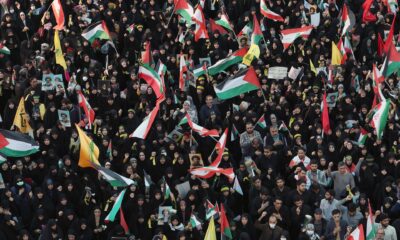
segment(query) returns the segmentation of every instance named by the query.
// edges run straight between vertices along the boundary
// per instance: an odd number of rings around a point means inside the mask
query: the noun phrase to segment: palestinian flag
[[[164,199],[170,199],[171,197],[171,190],[168,184],[165,180],[165,177],[164,179],[165,186],[164,195]]]
[[[125,234],[129,234],[129,228],[126,222],[125,217],[123,213],[123,212],[122,208],[119,209],[120,217],[120,224],[124,230]]]
[[[127,187],[131,185],[136,184],[135,181],[132,180],[116,173],[113,171],[107,168],[100,166],[96,166],[96,168],[98,171],[109,184],[113,187]]]
[[[233,239],[232,234],[230,228],[228,219],[227,219],[224,207],[224,204],[221,204],[220,220],[221,238],[222,240],[225,239]]]
[[[0,54],[9,55],[10,55],[10,49],[8,49],[5,45],[1,44],[0,45]]]
[[[390,47],[383,65],[381,69],[382,74],[386,77],[387,77],[396,72],[400,69],[400,53],[398,52],[397,51],[394,45],[392,43],[391,47]]]
[[[222,59],[218,61],[213,65],[208,68],[208,74],[212,76],[218,74],[226,69],[231,66],[238,63],[242,62],[243,58],[247,52],[247,48],[241,48],[228,57],[224,59]]]
[[[39,145],[29,136],[25,134],[8,130],[0,129],[0,152],[1,160],[3,160],[4,156],[9,157],[22,157],[30,155],[35,153],[39,151]]]
[[[193,75],[194,73],[195,78],[197,78],[202,75],[206,75],[207,73],[207,63],[202,64],[200,67],[199,67],[193,70]]]
[[[195,229],[201,230],[202,226],[201,222],[198,220],[196,216],[192,213],[190,219],[190,223],[192,227],[193,228],[197,228]]]
[[[228,33],[228,31],[226,30],[221,26],[217,24],[214,20],[210,18],[209,21],[209,26],[210,32],[215,33],[213,32],[217,31],[222,35],[227,35]]]
[[[138,77],[145,80],[148,85],[152,88],[155,94],[157,99],[164,94],[164,90],[162,86],[162,81],[160,76],[159,75],[150,65],[146,64],[143,64],[139,66],[138,75]]]
[[[116,199],[114,204],[111,210],[104,220],[106,222],[113,222],[115,219],[115,217],[121,207],[122,202],[124,197],[125,191],[126,193],[126,188],[122,190]]]
[[[382,138],[383,132],[386,126],[386,122],[387,123],[390,106],[390,102],[387,100],[385,99],[379,103],[376,107],[376,110],[372,118],[371,126],[376,129],[377,137],[378,140]]]
[[[364,145],[366,140],[368,137],[368,133],[365,129],[361,127],[360,130],[360,134],[357,142],[359,146],[360,145]]]
[[[378,33],[377,49],[377,55],[380,57],[382,57],[384,53],[384,42],[382,38],[380,33]]]
[[[187,67],[185,58],[183,54],[181,54],[180,57],[180,64],[179,85],[179,89],[182,91],[184,91],[185,87],[185,82],[187,77],[188,67]]]
[[[143,121],[137,128],[130,136],[132,138],[134,137],[142,139],[146,139],[147,136],[155,119],[157,116],[159,109],[159,102],[158,100],[155,107],[143,120]]]
[[[214,137],[218,137],[219,135],[218,131],[215,129],[209,130],[203,127],[198,125],[191,120],[190,116],[186,113],[185,117],[180,121],[178,125],[180,126],[184,124],[188,124],[194,132],[200,133],[198,134],[203,137],[209,136]]]
[[[322,109],[322,115],[321,113],[322,122],[323,132],[327,135],[330,129],[330,125],[329,114],[328,106],[326,98],[326,91],[323,96]]]
[[[361,223],[357,228],[355,228],[347,238],[347,240],[363,240],[365,239],[364,235],[364,231],[363,226]]]
[[[393,45],[394,29],[394,27],[396,16],[394,16],[391,26],[389,33],[387,36],[387,37],[384,44],[384,52],[387,53],[392,45]]]
[[[217,24],[228,30],[233,32],[234,31],[233,28],[232,28],[227,15],[223,12],[222,11],[220,19],[215,22]]]
[[[257,120],[256,127],[257,125],[263,129],[266,129],[267,126],[266,123],[264,116],[264,114],[262,114],[258,121]]]
[[[233,123],[231,131],[231,135],[230,140],[233,141],[234,141],[238,138],[239,134],[239,133],[234,124]]]
[[[264,37],[263,36],[259,23],[259,22],[255,14],[253,16],[253,31],[251,37],[251,44],[254,45],[259,45],[260,40]]]
[[[206,26],[206,21],[203,12],[202,8],[199,4],[194,13],[194,17],[193,15],[192,19],[196,26],[195,27],[195,34],[194,39],[196,43],[199,39],[207,39],[209,38],[208,33]]]
[[[80,143],[80,156],[78,164],[78,166],[83,167],[81,168],[91,167],[96,169],[96,167],[100,166],[100,164],[98,160],[99,156],[99,149],[93,141],[93,140],[88,137],[81,129],[77,124],[76,128],[78,132]]]
[[[251,22],[249,22],[249,23],[245,25],[241,31],[237,34],[237,37],[241,37],[241,36],[245,35],[249,37],[250,37],[253,30],[252,29],[253,27]]]
[[[82,37],[89,41],[91,43],[93,43],[94,40],[98,38],[98,39],[111,40],[110,34],[106,25],[104,21],[102,21],[97,24],[90,27],[84,30],[82,34]]]
[[[362,5],[363,10],[362,21],[363,22],[373,22],[377,20],[377,17],[371,12],[370,11],[371,5],[373,4],[374,0],[366,0]]]
[[[278,14],[268,9],[268,8],[266,4],[265,0],[260,0],[260,11],[263,16],[274,21],[277,21],[284,22],[284,19]]]
[[[127,29],[128,33],[132,33],[135,29],[135,24],[130,24],[132,25],[129,25]]]
[[[89,127],[93,124],[95,117],[95,112],[91,107],[89,103],[84,96],[81,91],[78,91],[78,99],[79,105],[84,111],[86,118],[88,119],[88,123]]]
[[[57,25],[53,28],[57,30],[62,30],[64,27],[65,18],[64,17],[64,13],[62,8],[61,1],[59,0],[54,0],[51,4],[55,19],[56,19]]]
[[[298,37],[302,37],[306,39],[307,39],[313,29],[313,27],[311,26],[305,26],[307,27],[289,29],[283,30],[281,31],[282,37],[282,42],[284,49],[288,48]]]
[[[194,14],[194,12],[193,7],[186,1],[188,0],[174,0],[175,9],[175,13],[180,15],[185,20],[187,24],[191,24],[192,22],[192,18]]]
[[[214,89],[218,98],[223,100],[232,98],[237,96],[243,93],[246,93],[260,88],[260,84],[257,76],[253,68],[252,67],[240,70],[237,74],[228,78],[214,87]]]
[[[355,19],[354,14],[348,7],[346,4],[344,4],[341,17],[341,21],[343,26],[341,34],[341,36],[343,36],[350,30],[351,30],[355,23]]]
[[[217,214],[219,214],[219,210],[217,202],[214,206],[208,199],[206,201],[207,205],[206,210],[207,208],[206,213],[206,218],[207,220],[213,216]]]
[[[375,239],[376,231],[374,222],[373,217],[372,209],[371,208],[370,203],[368,203],[369,215],[367,219],[366,230],[366,240],[373,240]]]

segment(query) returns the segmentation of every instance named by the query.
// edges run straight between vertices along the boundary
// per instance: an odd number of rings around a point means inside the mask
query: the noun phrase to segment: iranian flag
[[[5,45],[1,44],[0,45],[0,53],[6,55],[10,55],[10,49],[8,49]]]
[[[145,80],[148,85],[152,88],[158,100],[163,94],[164,90],[162,86],[162,81],[160,76],[159,75],[150,65],[146,64],[142,64],[139,68],[138,73],[138,77]]]
[[[368,133],[365,129],[361,127],[360,129],[360,133],[357,143],[360,145],[364,145],[366,140],[368,137]]]
[[[264,115],[263,113],[257,122],[256,125],[257,127],[257,125],[263,129],[265,129],[267,127]]]
[[[160,106],[161,103],[163,102],[164,98],[159,98],[161,99],[157,99],[156,105],[152,111],[143,119],[143,121],[137,128],[129,137],[133,138],[134,137],[142,139],[146,139],[147,136],[155,119],[157,116]]]
[[[175,13],[179,14],[183,18],[184,18],[187,24],[191,24],[192,22],[192,18],[194,14],[194,12],[193,7],[186,1],[188,0],[174,0],[175,9]]]
[[[218,74],[226,69],[231,66],[238,63],[242,62],[243,58],[247,52],[247,48],[241,48],[233,53],[228,57],[224,59],[222,59],[218,61],[213,65],[208,68],[208,74],[212,76]]]
[[[224,204],[221,203],[221,205],[220,210],[221,208],[220,217],[220,224],[221,238],[222,240],[227,239],[233,239],[232,234],[230,228],[228,219],[227,219],[224,207]]]
[[[232,98],[237,96],[243,93],[246,93],[260,88],[260,84],[257,76],[252,66],[249,68],[240,70],[237,74],[228,78],[214,87],[214,89],[218,98],[224,100]]]
[[[253,16],[253,31],[251,37],[251,44],[253,45],[259,45],[260,40],[264,37],[263,36],[258,19],[257,18],[255,13]]]
[[[61,1],[59,0],[54,0],[51,4],[55,19],[56,19],[57,25],[53,28],[57,30],[62,30],[64,27],[64,22],[65,22],[63,9],[62,8]]]
[[[180,66],[179,83],[179,89],[182,91],[184,91],[185,85],[185,81],[187,77],[188,68],[187,67],[185,58],[183,54],[181,54],[180,57]]]
[[[348,237],[347,240],[363,240],[365,239],[364,235],[364,231],[363,226],[361,223],[357,228],[354,229]]]
[[[208,136],[215,137],[219,137],[219,134],[217,130],[215,129],[209,130],[201,126],[200,126],[193,122],[192,121],[189,115],[189,114],[186,113],[185,117],[180,121],[178,125],[180,126],[184,124],[188,124],[190,126],[193,131],[199,133],[200,136],[204,137]]]
[[[209,38],[206,26],[206,22],[201,5],[198,5],[196,9],[192,18],[192,19],[196,26],[195,27],[195,34],[194,38],[196,42],[200,39],[207,39]]]
[[[384,75],[383,77],[381,73],[378,69],[375,63],[373,65],[373,77],[374,83],[377,87],[380,83],[383,83],[384,81]]]
[[[343,26],[341,34],[341,36],[343,36],[353,27],[355,23],[355,19],[354,14],[348,7],[346,4],[344,4],[341,17],[341,21]]]
[[[126,190],[126,189],[127,188],[123,189],[117,197],[113,206],[111,210],[104,220],[106,222],[113,222],[115,219],[116,214],[118,213],[122,203]]]
[[[202,167],[189,170],[191,174],[200,178],[207,179],[214,176],[217,173],[223,174],[231,180],[234,180],[235,175],[233,171],[233,168],[226,168],[226,169],[210,166],[206,166],[208,167]]]
[[[261,0],[260,3],[260,11],[263,16],[269,19],[276,21],[284,22],[284,19],[278,14],[268,9],[267,5],[266,4],[265,0]]]
[[[283,30],[281,31],[282,37],[282,42],[284,49],[288,48],[298,37],[304,37],[302,38],[308,39],[309,35],[310,35],[313,28],[312,26],[305,26],[307,27],[289,29]]]
[[[34,139],[29,136],[22,133],[1,129],[0,130],[0,154],[9,157],[22,157],[30,155],[35,153],[39,151],[39,146],[34,140]],[[2,155],[1,158],[5,158]]]
[[[223,12],[222,11],[220,19],[215,22],[217,24],[228,30],[233,31],[235,31],[232,28],[227,15]]]
[[[323,96],[322,107],[322,112],[321,116],[322,120],[322,124],[323,132],[327,135],[330,129],[330,125],[329,114],[328,106],[326,98],[326,91]]]
[[[383,132],[386,126],[386,122],[387,123],[390,106],[390,101],[383,99],[375,108],[376,110],[372,118],[371,126],[376,129],[377,137],[378,140],[382,138]]]
[[[93,42],[96,38],[101,39],[107,40],[111,40],[110,34],[106,25],[104,21],[102,21],[97,24],[90,27],[84,30],[82,34],[82,37],[89,41],[90,43],[94,43]]]
[[[79,105],[84,111],[85,115],[88,120],[88,124],[90,128],[93,123],[95,118],[95,112],[91,107],[89,103],[84,96],[81,91],[78,91],[78,99]]]
[[[98,171],[103,177],[112,187],[127,187],[131,185],[136,184],[135,181],[132,180],[116,173],[113,171],[107,168],[100,166],[96,166],[96,168]]]
[[[372,210],[369,202],[368,204],[368,208],[369,212],[366,225],[366,239],[369,240],[373,240],[375,239],[376,231],[374,223]]]

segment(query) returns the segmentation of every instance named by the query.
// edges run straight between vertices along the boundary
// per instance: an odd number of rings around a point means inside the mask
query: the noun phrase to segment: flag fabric
[[[330,125],[329,114],[328,106],[326,98],[326,91],[323,96],[322,109],[322,122],[323,132],[327,135],[330,129]]]
[[[6,55],[10,55],[10,49],[8,49],[5,45],[1,44],[0,45],[0,53]]]
[[[57,25],[53,28],[57,30],[62,30],[64,27],[65,18],[64,17],[64,13],[62,8],[61,1],[59,0],[54,0],[51,4],[55,19],[56,19]]]
[[[376,65],[377,64],[373,64],[373,77],[374,83],[377,87],[380,83],[383,83],[384,81],[384,75],[383,77],[381,73],[378,69]]]
[[[188,0],[174,0],[175,9],[175,13],[180,15],[186,22],[187,24],[191,24],[192,22],[192,18],[194,14],[194,12],[193,7],[186,1]]]
[[[236,141],[234,140],[238,139],[239,133],[234,124],[232,124],[231,135],[230,140],[232,141]]]
[[[79,135],[80,145],[80,155],[79,159],[78,166],[83,167],[81,168],[91,167],[96,169],[97,166],[101,166],[98,160],[99,154],[99,149],[96,145],[81,129],[78,125],[76,125],[76,129],[77,129]]]
[[[210,222],[209,222],[207,230],[205,235],[204,240],[217,240],[216,235],[216,230],[214,221],[214,217],[212,215]]]
[[[253,30],[251,36],[251,45],[259,45],[260,40],[264,37],[263,36],[259,23],[259,22],[256,16],[256,14],[254,14],[253,17]]]
[[[84,30],[82,34],[82,37],[89,41],[91,43],[93,43],[94,40],[98,38],[98,39],[111,40],[110,34],[106,25],[104,21],[102,21],[97,24],[90,27]]]
[[[212,204],[207,198],[206,203],[207,204],[206,211],[206,220],[210,219],[213,216],[220,213],[219,212],[218,204]]]
[[[257,76],[252,66],[249,68],[241,70],[233,76],[228,78],[214,87],[215,92],[218,98],[223,100],[232,98],[237,96],[243,93],[246,93],[260,88],[260,84]]]
[[[180,57],[180,64],[179,81],[179,89],[182,91],[184,91],[185,86],[185,82],[187,77],[188,68],[187,67],[185,58],[183,54],[181,54]],[[183,0],[179,0],[181,1]],[[186,73],[186,77],[185,75]]]
[[[159,74],[148,64],[143,64],[139,66],[138,74],[138,78],[144,79],[148,85],[152,88],[155,94],[157,99],[158,99],[164,94],[164,90],[162,85],[162,80]]]
[[[118,213],[122,203],[126,190],[126,188],[121,191],[116,199],[114,204],[111,210],[104,220],[104,221],[109,222],[113,222],[115,219],[116,214]]]
[[[58,64],[63,67],[64,71],[67,70],[67,67],[63,54],[60,42],[58,30],[55,30],[54,35],[54,44],[55,58],[56,64]]]
[[[363,240],[365,239],[364,235],[364,231],[363,226],[361,223],[359,226],[358,224],[358,227],[354,229],[348,237],[347,240]]]
[[[227,219],[224,207],[224,204],[221,203],[221,205],[220,210],[221,208],[220,217],[220,223],[221,239],[231,239],[233,238],[232,235],[230,228],[228,219]]]
[[[379,141],[382,137],[384,129],[385,129],[388,118],[389,111],[390,107],[390,102],[387,100],[385,99],[379,103],[376,107],[376,110],[372,118],[371,126],[376,129],[377,138]]]
[[[395,14],[397,13],[398,9],[398,1],[396,0],[384,0],[385,5],[386,5],[389,12]]]
[[[196,216],[192,213],[190,219],[190,223],[192,227],[193,228],[197,228],[195,229],[201,230],[202,226],[201,222],[198,220]]]
[[[253,16],[253,31],[251,35],[251,44],[250,48],[246,54],[243,59],[243,64],[250,66],[253,59],[256,58],[258,59],[260,54],[260,41],[263,37],[263,36],[259,23],[255,14]]]
[[[331,64],[334,65],[341,65],[342,59],[342,54],[334,42],[332,40],[332,47]]]
[[[311,26],[305,26],[307,27],[289,29],[283,30],[281,31],[282,37],[282,42],[284,49],[288,48],[298,37],[304,37],[302,38],[308,39],[308,37],[313,29],[313,27]]]
[[[234,31],[230,24],[228,16],[223,12],[222,11],[220,19],[214,22],[217,24],[220,26],[221,26],[226,29],[233,32]]]
[[[366,231],[365,236],[366,234],[366,240],[373,240],[375,239],[376,231],[374,223],[372,210],[369,201],[368,203],[369,215],[367,219],[366,227]]]
[[[371,5],[373,4],[374,0],[366,0],[362,5],[363,10],[362,21],[365,22],[373,22],[377,20],[377,18],[374,14],[370,12]]]
[[[136,184],[135,181],[118,174],[115,172],[107,168],[100,166],[96,166],[96,169],[104,178],[112,187],[128,187],[128,186]]]
[[[130,136],[132,138],[134,137],[142,139],[146,139],[147,136],[155,119],[157,116],[159,109],[159,104],[157,101],[155,108],[144,118],[142,122],[135,130]]]
[[[222,71],[223,71],[229,67],[240,62],[242,62],[243,58],[247,52],[247,48],[241,48],[233,53],[228,57],[224,59],[222,59],[218,61],[213,65],[208,68],[208,74],[212,76],[218,74]]]
[[[128,26],[127,29],[128,33],[132,33],[135,29],[135,24],[132,24]]]
[[[84,111],[86,117],[88,120],[88,124],[90,128],[93,123],[95,118],[95,112],[92,107],[91,107],[89,103],[84,96],[81,91],[78,91],[78,101],[79,105]]]
[[[382,57],[384,53],[384,42],[382,38],[380,33],[378,33],[378,40],[377,53],[379,57]]]
[[[350,30],[351,30],[355,23],[355,19],[354,14],[345,3],[343,6],[343,8],[341,17],[341,21],[343,26],[341,34],[341,36],[343,36]]]
[[[238,193],[243,196],[243,191],[241,187],[238,179],[236,175],[234,182],[233,189]]]
[[[193,74],[195,78],[198,78],[199,76],[207,74],[207,66],[205,62],[204,64],[203,64],[195,69],[193,70]]]
[[[252,28],[252,24],[250,21],[249,23],[245,25],[242,29],[237,35],[237,37],[240,37],[245,35],[249,37],[250,37],[253,30],[252,31],[253,26]]]
[[[284,22],[283,16],[282,18],[279,14],[278,14],[268,9],[268,8],[266,4],[265,0],[260,0],[260,11],[263,16],[269,19],[276,21]]]
[[[25,102],[23,97],[21,97],[18,107],[16,111],[15,116],[13,121],[13,125],[16,126],[21,133],[31,133],[33,130],[29,123],[29,116],[25,109]]]
[[[258,126],[263,129],[266,129],[267,127],[264,115],[263,113],[260,118],[258,120],[256,124],[256,126]]]
[[[4,156],[9,157],[22,157],[30,155],[35,153],[39,151],[39,144],[34,141],[34,139],[27,135],[22,133],[1,129],[0,130],[0,157],[4,159]]]
[[[317,75],[317,71],[311,59],[310,60],[310,70],[316,75]]]
[[[389,50],[389,49],[393,43],[394,31],[394,27],[396,16],[394,16],[391,26],[389,33],[387,36],[387,37],[384,44],[384,51],[386,54]]]
[[[119,209],[120,217],[120,224],[124,230],[125,234],[129,234],[129,228],[126,222],[124,214],[122,208]]]
[[[360,133],[357,143],[360,145],[364,145],[366,140],[368,137],[368,133],[365,129],[361,127],[360,129]]]
[[[222,35],[227,35],[228,33],[228,32],[225,28],[218,24],[214,20],[210,18],[209,21],[209,27],[211,32],[214,33],[216,31],[217,31]]]
[[[112,140],[110,139],[107,149],[107,150],[106,154],[109,159],[112,160],[113,160],[112,149]]]
[[[141,60],[142,64],[147,64],[149,67],[153,63],[152,58],[151,49],[151,45],[150,41],[146,41],[145,50],[141,52]]]
[[[345,63],[347,59],[349,54],[355,59],[351,44],[347,36],[342,36],[344,37],[341,37],[337,45],[337,47],[342,55],[341,64],[343,64]]]
[[[345,47],[344,48],[343,38],[340,38],[339,41],[336,46],[339,51],[341,58],[340,64],[345,64],[345,63],[347,59],[347,55]],[[332,47],[332,59],[333,57],[333,45]],[[333,40],[332,43],[333,44],[334,44]],[[330,63],[333,65],[335,64]]]
[[[144,179],[145,187],[148,188],[153,184],[154,184],[151,178],[151,176],[146,173],[147,172],[143,170],[144,175]]]
[[[201,5],[198,5],[196,9],[192,18],[192,19],[196,26],[195,27],[195,32],[194,39],[196,43],[199,39],[207,39],[209,38],[208,33],[206,26],[206,22]]]
[[[192,121],[188,113],[186,113],[185,117],[182,118],[178,125],[180,126],[187,123],[191,128],[193,131],[199,133],[200,136],[204,137],[208,136],[215,137],[219,137],[219,135],[218,130],[214,129],[209,130],[193,122]]]
[[[248,51],[244,57],[242,63],[248,66],[250,66],[254,58],[256,58],[258,59],[260,55],[260,50],[259,46],[255,44],[251,44],[251,45]]]
[[[170,199],[171,197],[171,190],[168,184],[165,179],[164,177],[165,188],[164,193],[164,199]]]
[[[208,166],[204,167],[196,168],[189,170],[191,174],[200,178],[207,179],[212,177],[217,173],[219,173],[226,176],[230,180],[234,180],[235,175],[233,169],[234,168],[227,168],[225,169],[211,166]]]
[[[390,48],[389,46],[389,49],[386,55],[386,58],[381,69],[382,74],[386,77],[387,77],[396,72],[400,69],[400,53],[398,52],[393,44],[392,43]]]

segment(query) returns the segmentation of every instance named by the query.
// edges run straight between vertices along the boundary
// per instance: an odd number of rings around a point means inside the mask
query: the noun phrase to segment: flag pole
[[[177,4],[176,5],[175,3],[170,16],[169,19],[165,28],[167,29],[172,18],[175,11],[176,6]],[[179,3],[180,0],[179,0],[176,2]]]

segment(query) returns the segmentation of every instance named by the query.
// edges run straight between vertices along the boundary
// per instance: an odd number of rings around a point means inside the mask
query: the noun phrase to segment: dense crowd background
[[[91,129],[85,129],[100,149],[100,164],[138,183],[128,188],[121,206],[131,235],[139,239],[203,239],[208,223],[206,219],[207,201],[224,205],[234,239],[320,239],[335,240],[344,239],[358,224],[366,224],[370,204],[376,228],[376,239],[397,239],[400,234],[400,193],[399,76],[393,73],[381,86],[384,96],[391,101],[389,120],[381,141],[376,139],[376,132],[369,124],[367,116],[373,102],[372,63],[380,67],[384,59],[378,52],[378,39],[388,31],[394,18],[394,38],[398,44],[399,18],[389,12],[383,0],[374,0],[370,10],[377,20],[365,23],[361,19],[363,1],[321,0],[267,0],[268,7],[286,19],[282,23],[261,17],[258,0],[206,0],[203,8],[206,19],[218,19],[222,11],[226,12],[237,34],[256,15],[262,26],[264,39],[260,57],[253,64],[261,84],[261,89],[224,101],[216,99],[213,86],[239,70],[236,65],[213,77],[202,75],[183,92],[178,89],[179,69],[178,54],[185,53],[190,66],[199,66],[201,58],[210,57],[212,64],[249,43],[249,37],[210,31],[208,39],[193,40],[193,28],[187,28],[173,11],[174,0],[61,0],[65,16],[65,29],[60,31],[61,43],[71,81],[63,80],[66,88],[59,91],[41,91],[42,74],[64,74],[62,67],[55,64],[53,28],[47,24],[55,25],[53,13],[47,10],[52,2],[44,0],[2,1],[1,5],[1,41],[10,51],[10,55],[0,54],[0,105],[3,129],[11,129],[19,101],[23,96],[35,139],[40,143],[40,152],[23,158],[10,158],[2,164],[0,171],[4,182],[0,191],[0,239],[78,239],[82,240],[121,239],[126,235],[117,218],[114,222],[105,223],[104,217],[108,214],[120,190],[111,187],[94,169],[78,167],[79,153],[79,140],[76,128],[63,126],[58,119],[57,109],[68,110],[73,124],[88,120],[78,105],[77,89],[82,91],[95,111],[95,120]],[[155,106],[156,100],[153,90],[136,76],[145,41],[150,42],[154,64],[160,59],[167,67],[166,98],[146,140],[128,137]],[[197,124],[209,129],[230,130],[227,145],[220,168],[233,167],[244,195],[234,190],[232,181],[220,173],[209,179],[196,178],[187,171],[193,166],[208,165],[216,156],[214,139],[200,136],[183,126],[174,137],[170,135],[187,112]],[[332,84],[326,84],[328,78],[311,70],[310,61],[318,68],[330,66],[331,42],[340,40],[341,11],[344,3],[354,12],[356,23],[348,34],[354,52],[343,65],[335,67]],[[298,39],[284,52],[279,31],[310,24],[310,14],[321,12],[320,26],[314,28],[308,40]],[[86,27],[101,20],[105,22],[112,36],[117,52],[103,40],[96,40],[91,44],[80,35]],[[329,108],[331,133],[322,135],[321,104],[323,92],[338,93],[334,106]],[[268,69],[275,66],[302,67],[304,74],[301,79],[268,79]],[[182,199],[174,186],[189,181],[190,191]],[[171,216],[159,221],[159,206],[172,206]],[[164,199],[163,179],[170,185],[174,198]],[[365,144],[357,143],[361,127],[369,131]],[[194,213],[202,223],[202,228],[194,228],[189,221]],[[151,177],[153,184],[145,188],[144,171]],[[267,128],[255,124],[262,115],[266,118]],[[241,136],[230,134],[234,126]],[[109,82],[105,87],[100,87],[101,81]],[[216,219],[218,239],[220,227]],[[183,40],[178,37],[187,30]],[[112,142],[112,152],[106,152]],[[199,2],[188,0],[194,6]]]

